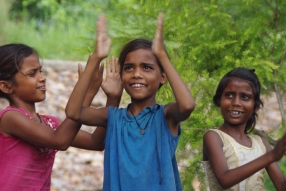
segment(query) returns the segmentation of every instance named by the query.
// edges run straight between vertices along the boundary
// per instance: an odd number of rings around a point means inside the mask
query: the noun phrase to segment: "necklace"
[[[150,120],[152,116],[152,113],[150,116],[147,122],[145,127],[142,129],[135,116],[134,115],[132,110],[130,106],[130,111],[136,122],[137,126],[142,130],[139,132],[143,135],[145,134],[145,130],[148,126],[147,127],[149,120],[150,122]]]

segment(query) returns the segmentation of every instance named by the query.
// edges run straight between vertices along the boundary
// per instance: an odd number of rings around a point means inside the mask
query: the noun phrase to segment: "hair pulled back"
[[[35,53],[37,54],[36,50],[24,44],[17,44],[11,43],[13,44],[8,44],[0,46],[0,81],[10,81],[13,85],[15,82],[15,75],[20,69],[23,63],[25,58]],[[0,89],[0,98],[4,98],[9,99],[8,95],[3,92]]]
[[[124,64],[127,54],[133,51],[140,49],[146,49],[151,51],[152,49],[152,42],[149,40],[141,38],[137,38],[127,43],[122,49],[120,53],[118,61],[120,66],[120,75],[122,78],[122,73]],[[154,56],[159,67],[161,72],[164,72],[162,65],[159,59],[155,56]],[[161,84],[160,83],[159,88],[163,85]]]
[[[120,71],[120,75],[122,75],[123,66],[126,58],[127,54],[133,51],[140,49],[147,49],[152,50],[152,43],[151,41],[146,39],[138,38],[139,39],[135,39],[127,43],[122,49],[119,56]],[[160,68],[161,72],[165,72],[164,71],[162,67],[161,63],[157,57],[155,57],[158,64]]]
[[[258,117],[257,112],[260,107],[263,107],[263,103],[260,97],[261,86],[258,78],[256,74],[254,69],[240,68],[236,68],[224,75],[224,76],[219,83],[214,96],[213,97],[213,101],[216,106],[220,107],[220,102],[222,94],[227,84],[231,78],[236,77],[245,80],[251,85],[254,95],[254,109],[252,115],[248,120],[246,124],[245,131],[244,131],[246,134],[250,132],[254,129]]]

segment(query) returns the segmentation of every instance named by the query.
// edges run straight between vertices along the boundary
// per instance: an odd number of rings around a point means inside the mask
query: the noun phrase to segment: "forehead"
[[[28,68],[34,67],[38,67],[40,66],[39,59],[36,53],[34,53],[29,56],[25,58],[24,57],[23,63],[20,69],[23,70],[30,69]]]
[[[234,77],[230,78],[226,85],[226,86],[224,90],[225,91],[236,91],[247,92],[253,94],[253,89],[250,82],[247,80],[242,79],[237,77]]]
[[[153,62],[157,63],[156,60],[155,56],[153,55],[151,50],[149,49],[138,49],[131,52],[129,52],[126,56],[124,64],[125,63],[155,63]]]

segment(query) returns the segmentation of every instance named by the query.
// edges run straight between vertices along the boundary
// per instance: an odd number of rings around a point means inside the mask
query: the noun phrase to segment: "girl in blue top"
[[[117,108],[111,107],[97,108],[83,107],[82,104],[89,85],[90,79],[97,65],[108,55],[111,41],[107,36],[106,18],[100,14],[97,24],[97,30],[96,49],[89,59],[86,68],[74,89],[68,102],[66,109],[67,116],[78,122],[89,125],[98,125],[107,128],[105,143],[104,180],[103,190],[122,190],[126,191],[131,190],[171,191],[182,190],[175,156],[175,152],[180,134],[180,122],[186,120],[194,109],[195,103],[188,88],[171,63],[164,48],[162,31],[163,29],[163,14],[159,14],[158,21],[157,31],[153,42],[143,39],[136,39],[125,45],[120,54],[119,60],[121,73],[121,80],[124,88],[131,98],[131,104],[126,108]],[[167,79],[171,85],[176,101],[165,105],[157,105],[156,100],[156,94],[161,85],[165,83]]]

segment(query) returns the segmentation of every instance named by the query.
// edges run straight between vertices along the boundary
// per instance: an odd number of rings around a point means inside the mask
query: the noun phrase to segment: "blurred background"
[[[0,45],[13,42],[24,43],[35,48],[41,56],[47,78],[47,98],[44,102],[37,105],[39,113],[53,114],[64,120],[64,109],[68,98],[77,79],[77,63],[85,64],[89,53],[93,51],[95,35],[95,23],[99,14],[104,13],[108,20],[109,35],[112,40],[111,55],[118,56],[119,51],[126,42],[138,37],[152,39],[155,32],[157,16],[159,12],[164,12],[164,33],[166,49],[174,66],[188,85],[197,105],[190,118],[181,124],[183,129],[177,153],[183,186],[185,191],[194,190],[206,190],[201,164],[202,138],[207,129],[219,127],[223,122],[218,109],[212,104],[212,97],[219,81],[224,74],[235,67],[245,67],[254,69],[262,84],[264,107],[259,112],[259,120],[254,133],[264,136],[273,144],[285,131],[285,119],[286,64],[285,60],[286,48],[286,1],[282,0],[186,0],[43,0],[0,0]],[[103,152],[95,152],[70,148],[65,152],[59,152],[56,157],[52,178],[52,190],[101,190],[103,175]],[[170,88],[167,83],[159,90],[157,98],[159,103],[163,104],[175,100]],[[93,103],[93,107],[102,107],[105,103],[105,95],[100,91]],[[265,183],[268,190],[276,190],[266,174]],[[286,176],[286,161],[285,157],[278,163]],[[125,93],[120,106],[124,107],[129,100]],[[95,127],[84,127],[88,131],[93,131]],[[6,104],[4,100],[0,100],[3,108]]]

